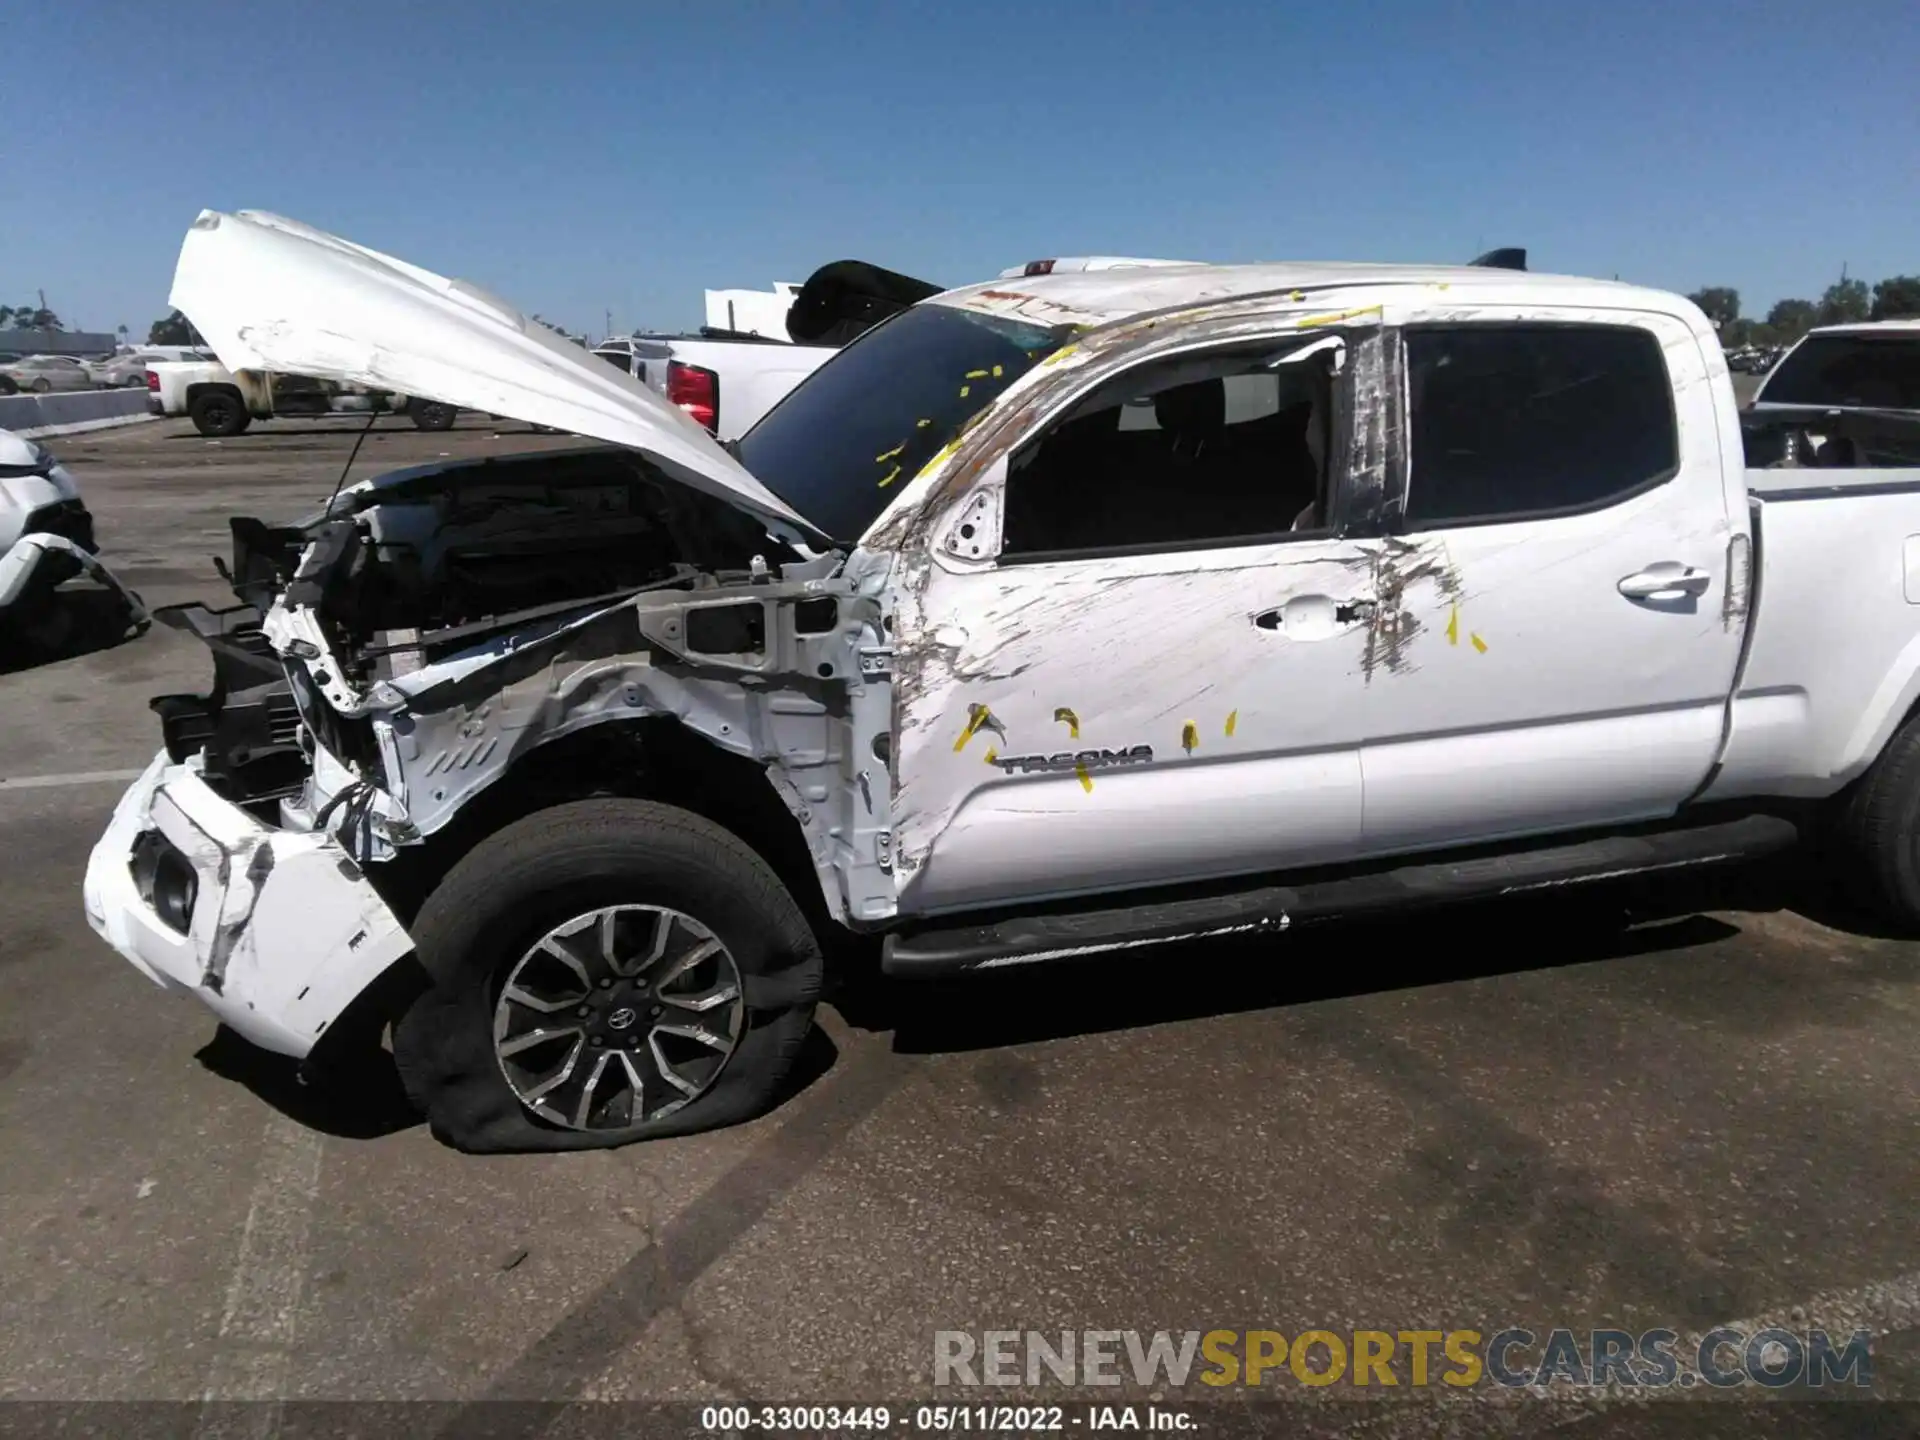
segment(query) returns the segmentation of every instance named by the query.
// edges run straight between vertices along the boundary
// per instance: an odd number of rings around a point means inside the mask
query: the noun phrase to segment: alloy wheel
[[[577,1130],[624,1129],[669,1115],[707,1092],[722,1072],[745,1028],[745,1006],[738,967],[723,943],[707,927],[680,911],[653,905],[615,905],[580,914],[549,930],[510,968],[494,1009],[494,1048],[502,1073],[519,1102],[550,1123]]]

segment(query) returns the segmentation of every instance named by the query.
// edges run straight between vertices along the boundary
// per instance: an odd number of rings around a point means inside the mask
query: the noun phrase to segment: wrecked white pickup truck
[[[88,918],[136,966],[266,1048],[315,1061],[338,1036],[389,1025],[401,1074],[442,1138],[471,1150],[597,1146],[727,1123],[770,1102],[809,1025],[832,935],[884,935],[883,967],[905,976],[1058,958],[1764,854],[1830,815],[1892,916],[1920,922],[1920,471],[1745,470],[1733,393],[1710,323],[1685,299],[1620,284],[1491,270],[1312,265],[1166,267],[1023,277],[942,293],[871,329],[806,380],[730,453],[658,396],[481,292],[269,216],[204,214],[185,243],[173,297],[229,364],[331,376],[510,415],[607,442],[590,449],[415,469],[349,488],[309,525],[235,524],[237,609],[173,613],[214,649],[213,693],[158,700],[167,747],[121,802],[86,876]]]

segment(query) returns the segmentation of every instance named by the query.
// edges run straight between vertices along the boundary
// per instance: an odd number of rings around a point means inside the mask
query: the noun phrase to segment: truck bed
[[[1728,738],[1720,767],[1703,798],[1714,800],[1769,794],[1821,796],[1862,772],[1920,695],[1920,468],[1779,468],[1745,472],[1754,507],[1755,564],[1748,646],[1730,710]]]

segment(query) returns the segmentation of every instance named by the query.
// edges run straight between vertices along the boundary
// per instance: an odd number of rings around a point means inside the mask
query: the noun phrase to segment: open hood
[[[818,545],[821,533],[753,477],[697,423],[650,389],[486,292],[284,218],[260,211],[229,213],[202,211],[183,242],[170,297],[229,369],[274,372],[348,382],[515,419],[633,448],[694,489],[739,503],[792,538]]]

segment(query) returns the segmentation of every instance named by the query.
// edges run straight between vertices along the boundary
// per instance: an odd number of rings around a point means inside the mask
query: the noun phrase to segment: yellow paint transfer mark
[[[1237,723],[1237,709],[1229,712],[1224,725],[1224,735],[1230,738],[1234,735]]]
[[[892,449],[876,456],[875,463],[884,463],[897,457],[903,452],[907,443],[903,441]]]
[[[1488,647],[1486,642],[1476,633],[1470,633],[1470,640],[1475,649],[1480,653],[1486,653]]]
[[[997,758],[997,749],[989,745],[983,757],[985,763],[992,766]]]
[[[988,378],[990,372],[985,369],[977,369],[966,372],[964,379],[970,380]]]
[[[1184,750],[1190,754],[1198,747],[1199,741],[1198,729],[1194,721],[1188,720],[1183,724],[1181,744]]]
[[[1080,735],[1079,722],[1077,715],[1072,709],[1061,707],[1054,710],[1053,717],[1055,722],[1068,724],[1070,728],[1070,738],[1078,739]]]
[[[901,473],[902,467],[895,465],[888,474],[878,481],[877,488],[884,488],[891,484]]]
[[[956,753],[962,751],[967,743],[981,728],[994,724],[993,718],[987,706],[976,703],[969,706],[969,719],[959,738],[955,742],[954,749]]]
[[[1334,324],[1365,315],[1382,313],[1382,306],[1376,305],[1308,317],[1296,323],[1301,329]]]
[[[916,421],[916,428],[927,428],[931,426],[933,422],[930,418],[921,418]]]
[[[1093,789],[1093,782],[1087,767],[1083,764],[1076,764],[1075,773],[1084,791],[1090,793]]]
[[[991,374],[993,378],[1001,378],[1003,375],[1003,367],[999,364],[995,364],[991,369]]]
[[[931,456],[915,478],[921,478],[933,472],[950,459],[960,446],[960,440],[956,439]]]
[[[1060,363],[1076,352],[1080,346],[1076,344],[1068,344],[1057,349],[1042,362],[1044,366],[1050,366]]]
[[[1305,300],[1305,295],[1303,291],[1297,289],[1292,291],[1289,298],[1296,303]]]
[[[1457,645],[1459,636],[1458,615],[1458,608],[1456,604],[1451,610],[1449,622],[1445,632],[1450,645]]]
[[[961,398],[967,397],[970,392],[970,385],[962,385],[958,393]]]

